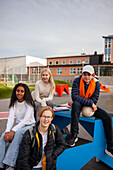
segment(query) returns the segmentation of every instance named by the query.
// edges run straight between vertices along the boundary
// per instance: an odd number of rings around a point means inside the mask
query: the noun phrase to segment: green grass
[[[0,85],[0,99],[10,98],[12,93],[13,87],[9,87],[5,85],[1,84]],[[34,89],[34,87],[29,87],[30,91],[32,92]]]
[[[0,84],[0,99],[10,98],[12,93],[13,87],[5,86],[7,85]],[[71,86],[72,88],[72,84],[69,83],[65,81],[61,80],[54,80],[55,84],[55,85],[60,84],[68,84],[70,88]],[[35,83],[34,85],[30,86],[32,85],[29,85],[29,88],[31,92],[35,89]]]
[[[13,87],[9,87],[5,85],[1,84],[0,85],[0,99],[9,98],[10,98],[12,93]]]
[[[54,80],[55,84],[55,85],[60,84],[68,84],[70,88],[71,86],[72,88],[72,84],[67,82],[63,80]]]
[[[35,88],[36,87],[34,87],[29,87],[31,93]]]

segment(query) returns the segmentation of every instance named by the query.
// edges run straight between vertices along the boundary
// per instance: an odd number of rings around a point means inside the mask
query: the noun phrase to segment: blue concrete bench
[[[108,155],[105,153],[106,143],[105,135],[102,121],[100,119],[96,120],[95,119],[94,117],[87,118],[85,117],[80,117],[79,121],[80,123],[85,129],[93,138],[93,141],[89,143],[78,146],[71,148],[67,149],[58,157],[57,164],[57,169],[60,170],[67,170],[71,169],[75,170],[79,170],[86,164],[94,157],[96,157],[108,165],[112,168],[113,168],[113,158]],[[62,129],[69,124],[70,124],[71,120],[71,118],[70,111],[57,111],[59,112],[55,112],[55,117],[53,121],[53,123],[57,125],[60,129]],[[113,122],[113,119],[112,120]]]

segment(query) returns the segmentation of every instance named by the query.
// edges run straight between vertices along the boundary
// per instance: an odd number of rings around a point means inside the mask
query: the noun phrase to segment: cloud
[[[97,49],[99,52],[103,51],[103,46],[102,48],[103,42],[102,35],[113,34],[112,29],[113,31],[113,24],[112,20],[113,12],[113,1],[111,0],[65,0],[51,0],[53,1],[47,0],[14,0],[16,1],[8,0],[0,1],[0,19],[1,23],[0,32],[0,56],[12,56],[20,54],[25,54],[43,57],[55,54],[54,55],[80,54],[83,48],[87,53],[91,53]]]

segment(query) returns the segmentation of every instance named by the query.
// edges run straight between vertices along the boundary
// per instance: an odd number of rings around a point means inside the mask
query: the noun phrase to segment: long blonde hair
[[[51,90],[52,95],[55,91],[55,84],[53,79],[52,74],[50,70],[51,69],[45,68],[44,68],[41,73],[41,81],[42,79],[42,75],[45,70],[49,75],[50,76],[49,81],[51,84],[52,87]]]

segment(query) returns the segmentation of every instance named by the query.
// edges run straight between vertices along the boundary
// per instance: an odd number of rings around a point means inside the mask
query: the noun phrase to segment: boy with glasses
[[[20,146],[18,159],[17,164],[17,170],[33,170],[31,169],[36,170],[48,169],[52,170],[56,169],[56,160],[59,155],[64,151],[65,147],[65,140],[59,128],[51,123],[54,117],[54,113],[53,109],[49,106],[45,106],[41,108],[38,113],[38,120],[39,120],[34,127],[30,129],[24,134],[21,145]]]

